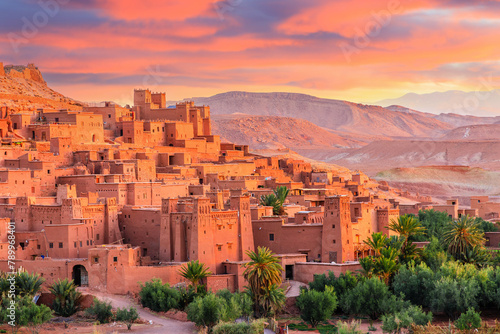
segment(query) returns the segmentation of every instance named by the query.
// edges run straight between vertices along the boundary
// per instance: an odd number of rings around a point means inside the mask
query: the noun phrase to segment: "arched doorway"
[[[88,273],[86,269],[83,265],[76,265],[73,267],[72,278],[76,286],[88,286]]]

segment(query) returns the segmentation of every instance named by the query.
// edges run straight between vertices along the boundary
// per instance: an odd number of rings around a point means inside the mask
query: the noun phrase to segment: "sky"
[[[134,88],[149,88],[153,91],[166,92],[168,100],[213,95],[228,91],[274,92],[278,91],[304,93],[321,97],[366,102],[398,97],[410,92],[419,93],[454,90],[472,91],[499,88],[500,74],[500,1],[444,0],[380,0],[348,1],[326,0],[81,0],[0,0],[0,60],[7,64],[26,64],[32,61],[39,67],[50,86],[63,94],[82,101],[97,101],[112,100],[120,103],[131,102]],[[482,85],[486,77],[493,87]]]

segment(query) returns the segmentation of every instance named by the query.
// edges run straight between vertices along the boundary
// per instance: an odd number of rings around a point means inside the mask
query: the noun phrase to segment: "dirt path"
[[[120,308],[133,306],[137,308],[140,318],[147,321],[152,321],[154,325],[149,328],[138,328],[134,330],[133,326],[131,332],[154,334],[158,333],[159,334],[164,333],[181,334],[197,333],[195,326],[192,322],[184,322],[166,318],[160,317],[157,315],[144,309],[129,297],[125,296],[102,293],[89,290],[85,290],[85,293],[90,294],[96,297],[100,300],[110,301],[114,309],[115,308],[120,307]]]
[[[307,285],[307,284],[297,281],[291,281],[293,280],[289,281],[290,285],[290,289],[287,291],[286,296],[287,298],[291,297],[295,297],[299,296],[300,292],[300,287],[304,286],[305,288]]]

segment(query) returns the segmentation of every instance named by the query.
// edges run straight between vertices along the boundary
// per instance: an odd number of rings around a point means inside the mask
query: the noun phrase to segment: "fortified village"
[[[207,288],[215,290],[227,288],[233,291],[243,288],[246,283],[242,275],[248,251],[264,245],[280,256],[284,278],[307,282],[316,274],[332,271],[336,274],[360,269],[358,259],[370,253],[364,242],[374,231],[389,234],[388,223],[400,215],[431,208],[446,212],[453,218],[468,215],[494,221],[499,218],[500,204],[489,202],[487,197],[471,197],[471,208],[459,208],[457,199],[450,199],[446,205],[434,205],[431,198],[399,191],[369,178],[361,172],[340,176],[335,171],[314,169],[308,162],[286,158],[261,156],[250,153],[248,146],[224,142],[211,131],[210,108],[189,101],[167,107],[165,94],[141,89],[134,91],[134,107],[121,107],[111,102],[69,110],[18,110],[2,107],[0,115],[0,270],[8,272],[8,229],[15,227],[16,267],[40,273],[49,285],[58,279],[71,278],[78,285],[114,294],[133,293],[139,291],[139,283],[155,278],[174,284],[184,281],[178,272],[182,264],[191,260],[198,260],[207,265],[214,274],[206,279]],[[282,215],[273,215],[273,207],[259,205],[260,196],[272,193],[280,185],[290,190]],[[20,69],[0,66],[0,76],[13,75],[39,81],[43,79],[34,65]],[[486,233],[487,244],[498,245],[497,233]]]

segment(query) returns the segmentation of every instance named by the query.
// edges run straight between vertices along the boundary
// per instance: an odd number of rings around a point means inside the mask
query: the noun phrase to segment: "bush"
[[[469,308],[466,313],[462,313],[458,319],[454,323],[457,329],[462,330],[467,330],[476,329],[481,327],[481,319],[480,314],[473,309],[474,308]]]
[[[193,301],[195,297],[202,295],[198,293],[197,293],[192,286],[187,286],[189,287],[182,287],[178,288],[179,295],[179,299],[178,304],[176,308],[181,311],[185,310],[186,307]]]
[[[427,300],[428,299],[427,292],[432,285],[434,278],[434,274],[431,269],[428,268],[426,264],[422,263],[417,266],[410,264],[406,266],[402,266],[399,271],[394,277],[392,285],[393,290],[396,295],[404,294],[406,300],[410,301],[412,304],[424,306],[428,305]]]
[[[72,315],[78,311],[80,299],[81,299],[81,293],[77,292],[73,280],[64,279],[56,281],[49,289],[55,297],[53,304],[53,309],[57,315],[64,317],[68,317]]]
[[[255,320],[249,323],[244,322],[238,323],[230,322],[232,323],[226,322],[221,322],[214,327],[213,326],[212,333],[215,334],[260,334],[264,332],[264,319],[258,319],[260,320]]]
[[[472,279],[458,278],[454,280],[450,277],[444,277],[439,280],[434,282],[434,289],[429,293],[431,311],[436,312],[445,312],[450,317],[454,317],[458,313],[464,312],[470,307],[474,308],[477,307],[477,297],[479,293],[479,288],[477,282]]]
[[[117,321],[121,321],[126,323],[128,330],[130,330],[132,326],[133,322],[139,318],[139,315],[136,308],[132,307],[131,306],[128,310],[125,308],[122,309],[120,308],[117,309],[115,319]]]
[[[337,327],[337,334],[363,334],[364,332],[359,329],[360,323],[359,321],[352,320],[351,323],[344,322],[340,321],[338,321],[336,325]]]
[[[112,310],[112,306],[110,302],[102,301],[101,301],[94,297],[94,301],[92,306],[86,309],[86,313],[90,316],[94,317],[95,318],[101,323],[107,323],[113,316]]]
[[[210,293],[204,297],[197,297],[192,303],[188,305],[187,310],[187,314],[188,320],[194,322],[197,326],[201,326],[206,327],[210,330],[212,327],[220,321],[226,319],[226,303],[224,299]]]
[[[178,290],[169,286],[168,283],[165,284],[164,285],[160,279],[153,279],[152,281],[144,283],[145,285],[140,284],[141,290],[139,293],[140,299],[142,306],[150,309],[157,312],[166,312],[174,308],[178,308],[181,295]]]
[[[406,302],[392,294],[389,289],[380,279],[373,277],[359,284],[353,289],[346,293],[341,305],[344,312],[353,315],[365,315],[374,320],[378,318],[381,314],[388,313],[393,313],[401,309],[407,308],[411,303]]]
[[[2,307],[0,307],[0,323],[7,323],[14,324],[13,331],[14,333],[19,327],[26,326],[30,327],[32,333],[38,333],[38,326],[52,319],[52,310],[44,304],[39,306],[33,303],[31,297],[24,297],[16,296],[15,301],[14,310],[16,317],[13,319],[8,316],[11,314],[9,309],[11,300],[9,298],[5,298],[2,302]]]
[[[313,328],[317,327],[318,323],[330,319],[337,306],[337,299],[332,287],[327,287],[324,292],[320,292],[313,290],[305,291],[307,290],[302,290],[297,298],[296,303],[301,312],[300,316],[305,321],[311,324]]]
[[[253,303],[249,295],[245,293],[232,293],[227,289],[223,289],[216,292],[216,296],[223,299],[226,303],[226,311],[225,319],[226,321],[233,320],[243,316],[248,317],[253,313]]]
[[[383,315],[381,318],[383,324],[381,329],[385,332],[394,333],[401,333],[402,329],[406,329],[410,328],[412,324],[423,326],[427,324],[432,321],[432,313],[427,313],[423,312],[421,307],[412,305],[405,310],[401,310],[397,312],[391,314]]]

